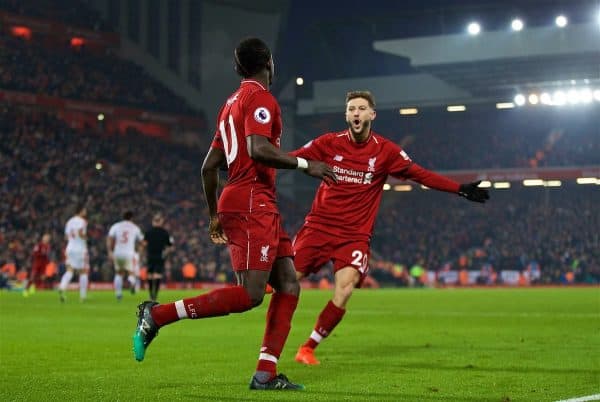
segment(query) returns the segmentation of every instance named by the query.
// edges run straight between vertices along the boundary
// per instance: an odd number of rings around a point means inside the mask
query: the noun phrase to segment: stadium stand
[[[47,230],[53,234],[53,248],[59,260],[65,223],[77,202],[87,200],[89,207],[89,228],[91,264],[98,280],[107,266],[104,239],[111,222],[117,220],[124,210],[131,208],[135,211],[135,219],[143,228],[149,225],[151,216],[156,210],[164,211],[177,244],[175,255],[169,260],[175,266],[180,267],[187,257],[202,262],[217,251],[209,245],[200,220],[204,216],[201,184],[198,174],[201,161],[200,150],[171,144],[132,132],[126,134],[98,133],[73,130],[53,114],[29,108],[20,108],[1,105],[0,116],[2,141],[0,145],[2,156],[0,164],[3,172],[1,185],[4,198],[1,209],[3,243],[1,261],[13,261],[21,268],[26,267],[37,234]],[[199,264],[200,275],[211,277],[204,265]]]
[[[149,76],[140,66],[116,57],[109,48],[101,53],[89,51],[85,48],[67,46],[67,44],[48,46],[39,41],[3,35],[0,39],[0,46],[3,50],[0,54],[0,88],[31,93],[48,95],[63,98],[109,103],[114,105],[131,106],[149,110],[185,114],[195,114],[181,97],[177,96]]]
[[[40,18],[61,22],[68,25],[90,29],[96,31],[107,31],[111,30],[108,24],[100,17],[99,13],[89,7],[83,2],[75,0],[61,1],[58,7],[56,2],[52,0],[0,0],[0,10],[4,10],[14,14]]]
[[[375,231],[373,250],[383,260],[406,267],[419,263],[429,270],[436,272],[465,269],[478,272],[488,264],[496,273],[502,271],[527,271],[534,265],[540,266],[540,277],[536,279],[538,283],[569,283],[569,271],[575,276],[571,281],[594,283],[600,282],[600,245],[597,230],[600,225],[600,217],[597,212],[600,196],[597,186],[584,186],[571,183],[558,188],[528,187],[517,185],[510,189],[493,191],[490,204],[465,207],[463,200],[443,194],[420,190],[400,194],[391,192],[386,195]]]

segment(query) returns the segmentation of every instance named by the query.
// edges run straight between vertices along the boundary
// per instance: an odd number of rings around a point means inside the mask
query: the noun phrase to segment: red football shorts
[[[228,246],[234,271],[255,270],[270,271],[276,259],[283,257],[293,257],[293,252],[290,237],[283,228],[279,214],[263,212],[259,213],[218,213],[219,219],[224,232],[228,238]]]
[[[45,272],[45,268],[47,264],[48,263],[34,263],[32,266],[32,268],[30,276],[33,277],[37,277],[42,276]]]
[[[361,275],[361,279],[358,285],[359,287],[367,275],[369,270],[368,264],[370,248],[368,241],[341,237],[327,233],[321,231],[310,227],[303,226],[296,236],[293,245],[295,256],[294,263],[297,271],[306,275],[318,272],[325,264],[331,260],[333,264],[334,273],[341,269],[349,266],[358,270]]]

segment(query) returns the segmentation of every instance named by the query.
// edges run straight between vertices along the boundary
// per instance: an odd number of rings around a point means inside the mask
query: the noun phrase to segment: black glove
[[[463,197],[471,201],[482,203],[485,203],[489,198],[489,193],[487,189],[479,188],[478,186],[481,182],[481,180],[475,182],[463,184],[460,185],[458,194]]]

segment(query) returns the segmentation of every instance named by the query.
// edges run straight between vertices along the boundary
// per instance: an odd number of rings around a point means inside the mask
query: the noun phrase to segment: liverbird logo
[[[370,158],[368,164],[369,165],[368,170],[370,172],[374,172],[375,170],[375,165],[377,157],[372,157],[374,158]]]
[[[263,262],[268,262],[269,259],[268,258],[269,245],[266,245],[261,247],[261,254],[260,261]]]

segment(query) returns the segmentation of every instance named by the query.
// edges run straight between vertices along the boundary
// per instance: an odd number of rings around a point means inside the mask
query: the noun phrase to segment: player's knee
[[[264,298],[264,289],[252,288],[253,289],[246,288],[250,301],[252,308],[256,307],[260,305],[261,305]]]
[[[279,288],[275,288],[276,291],[283,293],[290,294],[295,296],[299,296],[300,290],[300,286],[298,280],[289,280],[291,281],[287,281],[283,282]]]

